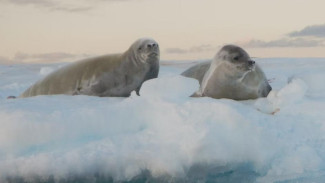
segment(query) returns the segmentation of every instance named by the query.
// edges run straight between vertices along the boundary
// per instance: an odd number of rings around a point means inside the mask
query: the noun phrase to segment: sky
[[[0,63],[17,63],[74,61],[81,58],[113,53],[124,52],[136,39],[144,37],[150,37],[156,40],[160,46],[162,60],[188,60],[211,59],[224,44],[235,44],[241,46],[253,57],[325,57],[325,15],[324,11],[325,1],[321,0],[190,0],[0,0]]]

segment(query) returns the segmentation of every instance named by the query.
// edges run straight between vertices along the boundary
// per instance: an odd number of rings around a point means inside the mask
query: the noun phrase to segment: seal
[[[238,100],[243,100],[254,99],[267,96],[272,89],[268,82],[264,73],[260,67],[253,61],[245,50],[235,45],[225,45],[210,62],[204,62],[193,66],[182,73],[181,75],[188,77],[197,79],[200,84],[200,89],[191,96],[196,97],[202,97],[206,96],[218,99],[223,98]]]
[[[129,97],[132,91],[136,91],[138,95],[142,84],[147,80],[154,78],[157,78],[159,70],[159,59],[160,55],[159,46],[155,40],[147,38],[143,38],[134,42],[126,52],[118,54],[112,54],[81,60],[61,68],[53,72],[30,87],[19,96],[20,98],[36,96],[37,95],[54,95],[58,94],[73,95],[87,95],[105,97]]]
[[[206,72],[209,68],[211,63],[211,60],[207,60],[209,61],[205,61],[198,63],[184,71],[181,75],[186,77],[193,78],[198,80],[200,85],[201,85],[203,78]]]

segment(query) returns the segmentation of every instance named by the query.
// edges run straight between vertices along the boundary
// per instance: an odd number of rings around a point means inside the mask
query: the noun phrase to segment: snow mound
[[[187,99],[191,95],[199,88],[199,84],[197,80],[177,75],[172,75],[174,76],[167,76],[160,78],[153,79],[148,81],[144,82],[142,87],[141,88],[140,95],[144,97],[152,98],[156,98],[158,97],[164,99],[176,100]]]
[[[40,96],[11,100],[0,97],[0,182],[10,183],[33,182],[111,182],[115,181],[152,182],[325,182],[325,109],[324,85],[318,85],[323,81],[325,62],[321,60],[272,59],[260,63],[267,76],[273,79],[271,84],[274,89],[267,98],[247,101],[236,101],[227,99],[197,98],[187,97],[198,89],[198,81],[179,76],[185,66],[166,65],[161,67],[159,78],[150,80],[144,83],[139,96],[134,93],[127,98],[80,96]],[[0,66],[0,73],[4,73],[0,82],[0,95],[21,93],[31,84],[41,78],[40,70],[51,65],[17,65],[12,67]]]
[[[279,111],[284,109],[302,100],[305,95],[308,88],[308,87],[304,81],[300,79],[294,78],[288,83],[288,84],[279,91],[276,91],[272,90],[267,97],[268,98],[262,98],[258,99],[255,103],[255,107],[262,112],[274,114]]]

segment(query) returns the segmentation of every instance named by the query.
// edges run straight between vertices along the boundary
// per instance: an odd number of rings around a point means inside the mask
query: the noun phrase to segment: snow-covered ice
[[[20,99],[5,99],[10,95],[17,96],[33,83],[64,64],[0,65],[0,182],[111,182],[115,181],[160,182],[325,182],[325,58],[272,58],[256,60],[265,72],[273,90],[267,98],[245,101],[236,101],[227,99],[193,98],[189,97],[199,86],[197,81],[178,75],[197,61],[162,61],[159,78],[145,82],[138,97],[134,92],[129,98],[105,98],[86,96],[42,96]]]

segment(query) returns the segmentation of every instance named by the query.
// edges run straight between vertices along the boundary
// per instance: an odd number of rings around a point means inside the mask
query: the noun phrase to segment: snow
[[[36,81],[65,63],[49,64],[0,65],[0,182],[60,182],[97,182],[101,180],[112,181],[139,181],[143,180],[166,182],[325,182],[325,83],[325,58],[272,58],[256,60],[264,70],[273,90],[267,98],[244,101],[236,101],[227,99],[193,98],[187,97],[199,88],[198,81],[178,75],[184,70],[199,61],[162,61],[159,78],[145,82],[138,97],[134,92],[129,98],[105,98],[86,96],[42,96],[20,99],[5,99],[10,95],[18,95]]]

